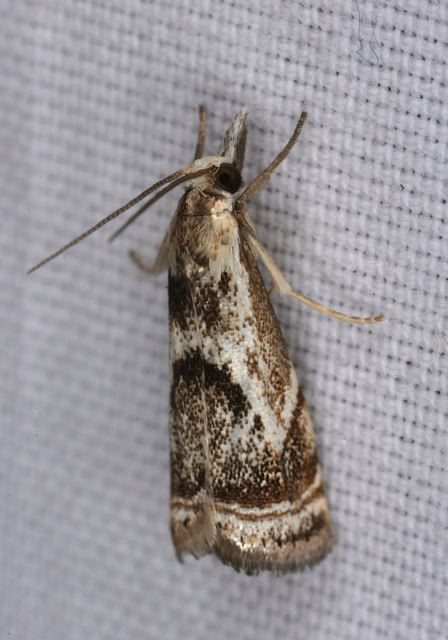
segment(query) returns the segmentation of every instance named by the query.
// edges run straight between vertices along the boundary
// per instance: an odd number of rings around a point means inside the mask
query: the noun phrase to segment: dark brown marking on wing
[[[302,541],[309,541],[312,537],[317,535],[322,529],[328,525],[328,519],[326,513],[319,512],[315,513],[312,513],[305,519],[303,524],[297,532],[292,529],[288,529],[286,535],[280,536],[276,535],[275,526],[267,531],[267,537],[275,541],[278,547],[282,547],[286,545],[294,545]]]
[[[282,462],[269,441],[259,438],[258,432],[263,429],[261,416],[254,420],[253,431],[245,442],[239,437],[251,406],[240,385],[232,382],[230,372],[227,366],[220,367],[203,361],[200,351],[198,348],[173,364],[173,372],[171,402],[172,414],[172,486],[174,495],[191,498],[204,486],[204,428],[208,429],[210,464],[209,474],[214,498],[224,502],[237,502],[244,506],[261,506],[282,500],[286,496]],[[204,424],[204,411],[201,385],[202,375],[205,380],[205,403],[207,415],[207,425]]]
[[[208,426],[208,438],[210,440],[211,462],[210,476],[214,477],[213,469],[216,449],[225,446],[228,429],[223,428],[218,416],[224,412],[227,426],[237,428],[247,415],[250,406],[240,386],[232,382],[230,372],[227,366],[220,367],[203,361],[200,349],[195,349],[183,358],[173,363],[173,371],[171,395],[172,427],[172,486],[174,494],[187,498],[192,497],[204,486],[205,470],[205,454],[204,450],[205,430]],[[201,386],[204,378],[205,389]]]
[[[302,512],[304,508],[317,499],[325,495],[324,487],[320,485],[304,500],[291,504],[291,508],[287,509],[275,509],[268,513],[264,512],[260,513],[261,514],[242,512],[234,508],[228,508],[218,503],[215,508],[218,512],[225,513],[235,516],[240,520],[245,521],[262,521],[273,520],[287,516],[297,514]]]
[[[285,439],[282,457],[286,490],[290,499],[293,499],[304,492],[306,489],[314,480],[318,464],[317,453],[314,439],[309,436],[305,430],[309,419],[305,400],[301,390],[299,387],[296,404],[286,438]]]
[[[205,421],[202,378],[203,380],[202,358],[198,349],[192,355],[173,363],[171,394],[170,400],[171,408],[171,481],[172,493],[187,498],[193,498],[205,485],[206,470],[205,465],[205,452],[204,447],[206,426]]]
[[[317,471],[317,456],[314,442],[305,429],[308,418],[303,396],[299,391],[295,410],[285,437],[283,449],[280,453],[274,449],[266,435],[261,416],[256,415],[252,427],[246,440],[232,445],[229,452],[228,444],[221,452],[219,438],[213,438],[211,448],[213,460],[217,468],[217,473],[213,475],[213,490],[216,499],[226,503],[236,503],[242,506],[265,507],[285,500],[296,501],[313,482]],[[223,429],[227,439],[232,435]]]
[[[168,277],[168,288],[169,314],[170,322],[176,322],[183,331],[187,330],[194,312],[190,288],[192,286],[184,273],[173,274],[170,270]]]
[[[258,414],[254,415],[254,420],[251,432],[252,433],[258,437],[259,439],[263,439],[264,435],[265,429],[261,416]]]
[[[232,305],[235,309],[238,303],[237,298],[237,287],[232,275],[223,270],[219,282],[209,282],[198,287],[195,291],[195,305],[199,318],[205,325],[205,330],[207,335],[218,335],[229,330],[231,321],[233,317]],[[228,304],[226,314],[222,313],[221,303],[225,300]]]
[[[203,320],[208,331],[208,332],[219,322],[220,316],[219,296],[218,294],[217,287],[207,284],[200,288],[198,295],[195,296],[197,301],[196,307],[200,309],[200,316]]]
[[[233,280],[232,276],[227,272],[223,270],[220,280],[218,284],[218,288],[221,293],[223,297],[226,297],[229,293],[231,289],[231,283]],[[233,285],[235,295],[237,292],[237,287],[235,282]]]
[[[297,538],[297,540],[308,540],[319,533],[326,525],[327,527],[328,520],[326,516],[322,513],[312,514],[308,528],[300,532]],[[293,537],[292,541],[296,541]]]
[[[266,341],[268,341],[270,349],[278,357],[282,357],[285,372],[289,370],[289,358],[285,342],[267,290],[256,262],[255,256],[244,238],[240,243],[240,253],[241,261],[247,271],[249,278],[249,291],[253,313],[251,319],[259,337],[260,346]]]
[[[290,385],[291,365],[285,342],[267,290],[256,262],[256,258],[246,240],[242,238],[240,242],[240,256],[249,278],[249,292],[253,313],[248,321],[258,337],[258,358],[262,357],[269,366],[269,378],[263,381],[265,388],[265,394],[272,408],[276,411],[279,418],[281,409],[284,405],[285,394],[289,389]],[[256,369],[256,364],[252,367]]]
[[[283,500],[284,490],[281,472],[275,451],[268,441],[261,443],[251,436],[244,445],[231,445],[230,454],[225,456],[222,466],[223,473],[214,478],[213,486],[216,499],[228,503],[237,503],[243,506],[265,506]],[[220,452],[216,451],[217,459],[221,457]]]
[[[240,510],[233,505],[229,507],[224,503],[215,502],[215,508],[217,512],[232,515],[243,521],[263,521],[272,520],[300,513],[306,507],[319,498],[324,496],[325,492],[321,483],[304,499],[291,503],[291,507],[286,509],[276,509],[275,507],[269,512],[263,511],[260,513],[248,513]],[[178,508],[195,509],[197,504],[193,501],[179,500],[173,499],[170,506]]]
[[[195,311],[198,316],[197,321],[205,324],[206,334],[210,335],[212,331],[220,330],[224,331],[229,328],[226,319],[222,318],[220,311],[220,302],[227,297],[232,297],[236,306],[236,285],[230,287],[233,277],[224,271],[218,283],[202,282],[198,278],[196,282],[188,277],[182,269],[174,273],[170,272],[168,277],[169,311],[170,322],[175,322],[183,332],[195,326],[194,319]],[[192,294],[194,299],[194,305],[192,299]]]

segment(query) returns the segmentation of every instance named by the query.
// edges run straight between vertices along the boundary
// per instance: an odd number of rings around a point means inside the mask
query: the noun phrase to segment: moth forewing
[[[240,233],[235,242],[233,259],[225,264],[219,277],[201,264],[194,255],[180,255],[176,275],[169,275],[171,356],[171,418],[172,530],[175,546],[183,552],[190,551],[196,555],[214,552],[225,562],[251,573],[266,569],[282,572],[303,567],[320,559],[329,548],[331,539],[327,505],[318,464],[312,425],[268,295],[247,239]],[[214,530],[214,536],[204,535],[202,548],[198,548],[198,529]],[[192,547],[188,542],[190,529],[192,533]]]

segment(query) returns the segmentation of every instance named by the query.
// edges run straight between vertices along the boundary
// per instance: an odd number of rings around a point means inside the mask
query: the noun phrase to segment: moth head
[[[209,169],[210,173],[188,182],[184,185],[188,188],[196,187],[208,195],[234,195],[239,191],[243,183],[241,173],[243,166],[247,135],[247,109],[243,108],[236,115],[225,133],[223,141],[217,156],[199,157],[199,152],[192,166],[196,169]],[[200,107],[200,129],[205,133],[205,110]],[[202,139],[201,152],[203,149],[203,141]]]
[[[197,159],[193,164],[197,169],[210,167],[211,173],[187,184],[187,187],[196,186],[209,195],[234,195],[239,191],[243,183],[241,173],[243,166],[247,135],[247,109],[243,108],[235,116],[227,130],[217,156],[208,156]],[[200,115],[204,116],[204,111],[200,111]],[[205,131],[205,120],[203,124]]]
[[[195,161],[192,166],[199,171],[204,169],[204,174],[187,181],[185,184],[186,189],[196,189],[207,195],[222,197],[223,195],[232,196],[238,192],[242,185],[242,177],[238,168],[229,158],[218,156],[207,156]]]
[[[145,200],[131,217],[109,239],[114,238],[153,204],[170,191],[181,184],[215,196],[230,196],[240,206],[267,184],[271,174],[287,155],[299,136],[307,114],[303,111],[292,136],[286,145],[260,175],[255,178],[243,189],[241,174],[245,151],[247,130],[246,126],[247,112],[244,108],[235,117],[226,133],[218,156],[209,156],[198,159],[151,185],[139,194],[31,268],[28,273],[33,272],[62,254],[126,211]],[[202,154],[205,132],[205,109],[200,106],[200,128],[195,158]]]

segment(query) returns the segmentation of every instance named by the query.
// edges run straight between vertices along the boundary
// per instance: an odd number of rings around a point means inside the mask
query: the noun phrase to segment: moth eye
[[[232,164],[228,163],[224,163],[220,165],[218,172],[216,176],[216,180],[220,188],[230,193],[235,193],[240,188],[242,181],[241,175],[237,168]]]

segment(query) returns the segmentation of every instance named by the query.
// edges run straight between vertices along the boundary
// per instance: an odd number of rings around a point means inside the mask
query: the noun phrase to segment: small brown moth
[[[186,188],[152,267],[147,267],[133,251],[130,257],[149,275],[168,270],[171,386],[170,442],[171,446],[171,532],[177,556],[214,553],[225,563],[251,574],[264,570],[283,573],[304,568],[324,558],[332,543],[327,501],[317,456],[313,426],[269,296],[256,262],[260,258],[272,278],[275,289],[339,320],[361,324],[379,322],[384,316],[358,318],[335,311],[294,290],[259,240],[244,204],[263,187],[297,141],[307,115],[303,112],[287,145],[258,177],[243,186],[241,174],[245,152],[247,111],[242,110],[231,123],[218,155],[203,157],[206,122],[205,108],[200,107],[198,138],[194,162],[159,181],[31,269],[36,270],[157,190],[112,237],[117,235],[165,193],[182,183]]]

